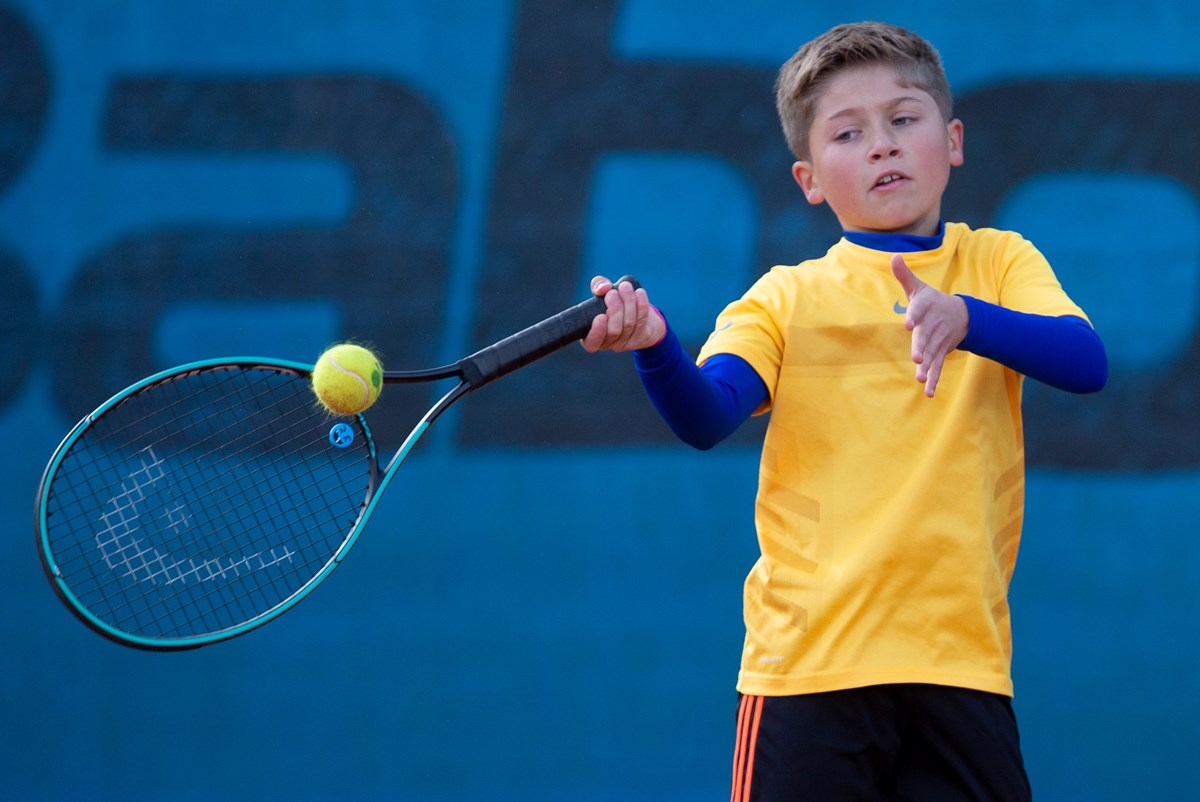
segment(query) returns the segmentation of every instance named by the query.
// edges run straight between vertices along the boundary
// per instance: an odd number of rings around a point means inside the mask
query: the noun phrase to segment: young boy
[[[1107,354],[1083,312],[1064,293],[1044,257],[1018,234],[941,221],[941,200],[951,168],[963,162],[963,123],[952,117],[950,92],[938,54],[923,38],[893,25],[867,23],[839,26],[803,46],[779,71],[776,105],[795,162],[791,172],[810,204],[829,204],[845,234],[822,258],[774,268],[722,312],[694,364],[644,290],[596,277],[591,287],[608,305],[583,342],[586,350],[631,350],[645,389],[662,416],[682,441],[709,449],[755,413],[771,412],[762,454],[755,520],[761,552],[744,588],[745,641],[740,676],[732,800],[1018,800],[1030,798],[1011,702],[1011,639],[1007,590],[1015,561],[1023,517],[1024,471],[1020,398],[1024,375],[1072,392],[1096,392],[1107,382]]]

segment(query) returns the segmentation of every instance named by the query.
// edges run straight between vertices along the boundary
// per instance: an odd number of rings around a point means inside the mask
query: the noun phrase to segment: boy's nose
[[[900,155],[900,149],[895,139],[885,133],[876,136],[869,153],[869,157],[873,162],[878,161],[885,157],[895,157]]]

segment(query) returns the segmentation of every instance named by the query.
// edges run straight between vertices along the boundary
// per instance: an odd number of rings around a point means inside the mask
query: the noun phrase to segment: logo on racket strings
[[[171,493],[165,461],[158,457],[151,446],[138,453],[138,467],[131,471],[105,506],[100,519],[102,527],[95,536],[95,543],[109,569],[119,575],[144,583],[167,585],[232,580],[244,574],[292,562],[296,553],[285,545],[255,552],[207,557],[196,555],[175,556],[172,552],[151,542],[150,534],[163,543],[171,541],[187,542],[186,534],[192,526],[191,516],[183,503],[175,500]]]

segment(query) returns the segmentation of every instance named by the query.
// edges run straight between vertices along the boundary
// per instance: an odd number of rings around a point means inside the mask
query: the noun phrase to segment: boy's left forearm
[[[1091,393],[1102,389],[1107,381],[1108,369],[1106,352],[1102,340],[1086,320],[1073,316],[1056,317],[1019,312],[960,294],[967,306],[970,318],[968,333],[958,348],[994,360],[1024,375],[1054,387],[1076,393]]]

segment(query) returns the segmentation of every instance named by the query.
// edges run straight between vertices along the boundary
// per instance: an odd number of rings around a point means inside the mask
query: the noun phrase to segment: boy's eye
[[[916,117],[907,115],[903,115],[893,119],[892,124],[897,127],[910,124],[916,121]]]
[[[834,142],[847,142],[853,140],[858,131],[852,130],[843,130],[835,133],[834,138]]]

